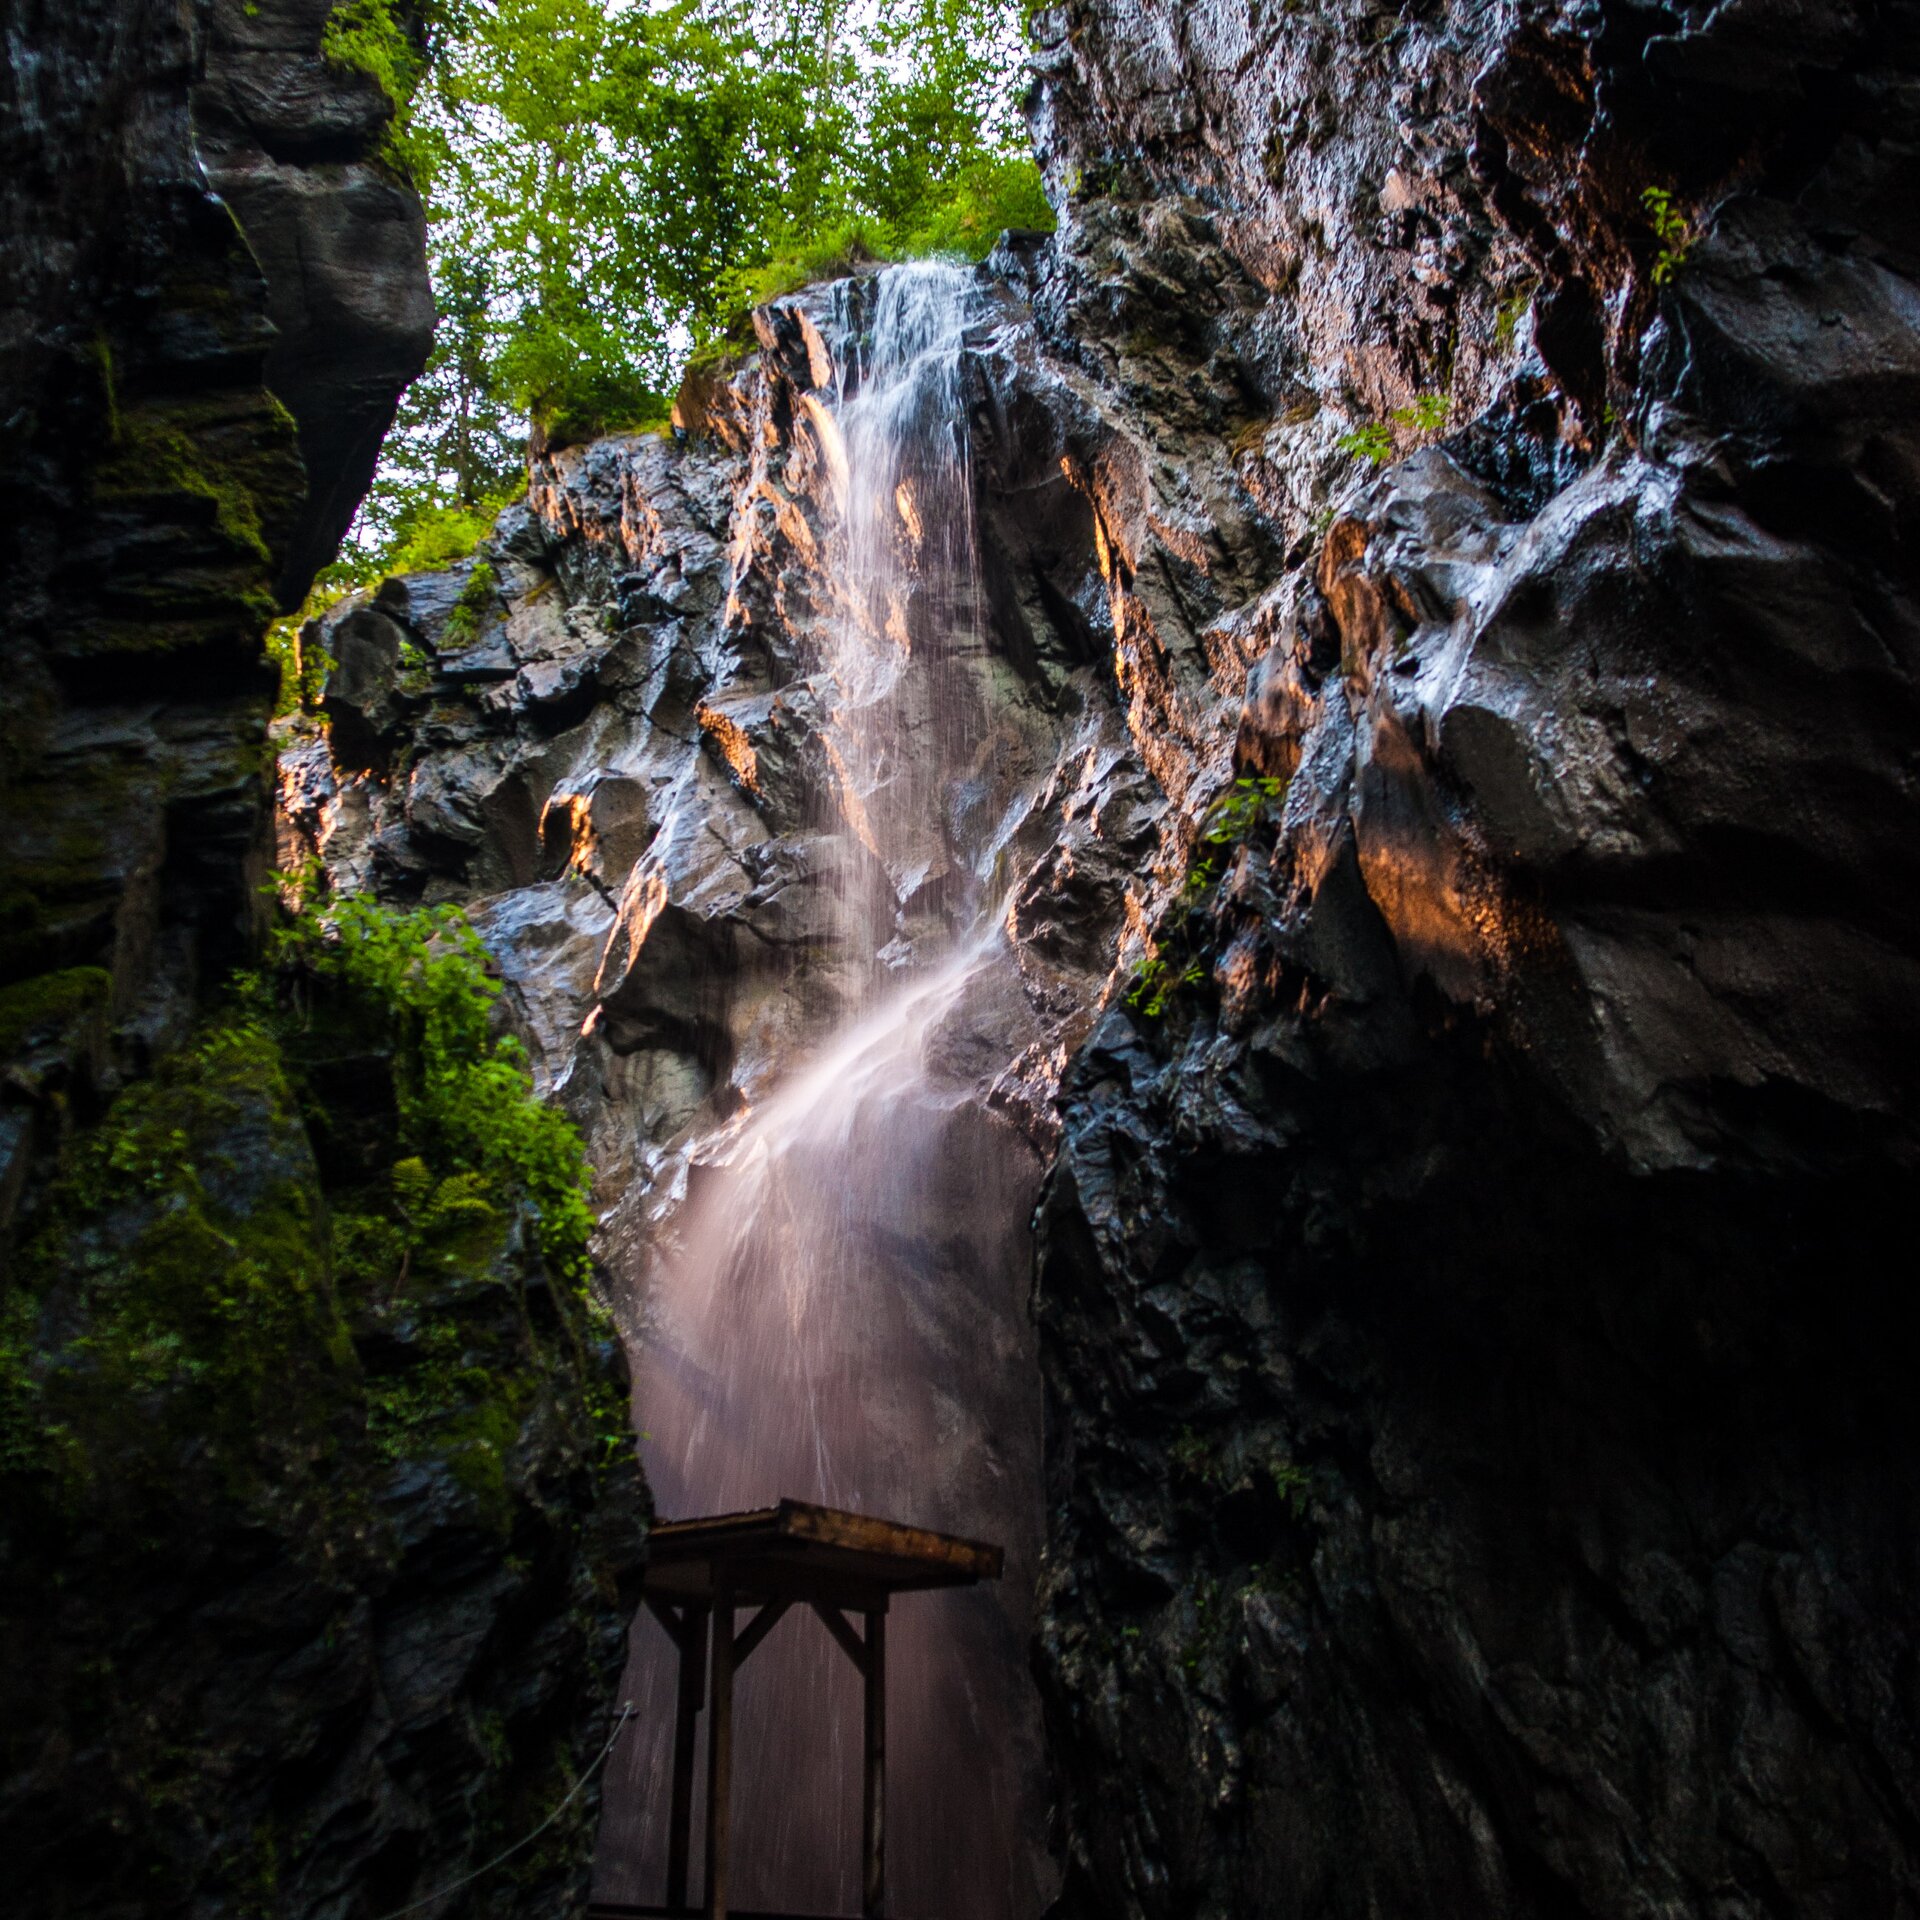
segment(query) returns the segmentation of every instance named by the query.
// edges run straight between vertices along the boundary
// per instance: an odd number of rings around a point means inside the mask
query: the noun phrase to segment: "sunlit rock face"
[[[1889,1259],[1915,1157],[1915,616],[1910,584],[1920,366],[1905,101],[1914,87],[1912,22],[1894,8],[1763,19],[1740,10],[1280,11],[1082,6],[1044,15],[1035,122],[1064,205],[1062,242],[1035,298],[1050,349],[1135,414],[1148,477],[1096,471],[1097,511],[1137,581],[1176,581],[1179,552],[1258,527],[1284,556],[1220,622],[1255,653],[1234,754],[1244,776],[1286,783],[1214,860],[1200,909],[1161,930],[1194,979],[1153,1020],[1113,1007],[1066,1075],[1063,1142],[1041,1204],[1039,1306],[1049,1394],[1049,1533],[1041,1656],[1070,1834],[1069,1913],[1894,1913],[1916,1898],[1915,1447],[1904,1412],[1914,1333]],[[1332,441],[1400,406],[1377,479]],[[1670,191],[1693,231],[1663,245],[1642,195]],[[1448,396],[1428,432],[1416,396]]]
[[[762,313],[758,354],[704,394],[692,437],[613,440],[551,454],[474,566],[387,584],[311,631],[329,657],[326,737],[296,729],[281,757],[287,851],[316,850],[340,885],[464,902],[496,954],[544,1080],[587,1130],[600,1179],[606,1260],[629,1289],[643,1458],[669,1515],[811,1497],[1002,1542],[1010,1575],[997,1593],[912,1599],[894,1626],[890,1881],[903,1908],[1036,1913],[1054,1880],[1044,1841],[1045,1783],[1028,1657],[1040,1516],[1038,1371],[1029,1316],[1030,1216],[1052,1130],[1052,1089],[1110,970],[1135,880],[1170,812],[1128,736],[1098,632],[1111,615],[1084,489],[1066,388],[1039,364],[1019,298],[968,270],[927,268],[825,288]],[[844,1911],[858,1899],[858,1693],[834,1646],[803,1619],[768,1645],[742,1694],[739,1897],[752,1906]],[[643,1721],[616,1770],[601,1850],[603,1894],[655,1899],[664,1870],[665,1743],[671,1675],[644,1620],[628,1685]]]
[[[1037,1312],[1047,1471],[1038,1635],[1066,1913],[1896,1913],[1916,1895],[1912,1337],[1892,1261],[1914,1154],[1915,318],[1903,14],[1278,10],[1111,4],[1042,12],[1032,113],[1062,229],[991,260],[965,359],[984,643],[967,670],[992,774],[1017,801],[1002,991],[939,1005],[934,1079],[1004,1176],[991,1207],[1016,1213],[1039,1177]],[[823,689],[847,458],[839,382],[864,296],[822,288],[764,312],[751,362],[687,393],[687,441],[617,440],[551,454],[487,551],[490,569],[392,583],[331,621],[333,750],[296,738],[281,759],[289,847],[315,846],[342,884],[468,902],[495,949],[542,1076],[594,1140],[610,1258],[635,1279],[638,1343],[660,1267],[709,1234],[734,1144],[769,1125],[878,987],[937,984],[969,892],[860,818]],[[1013,1436],[1026,1350],[956,1360],[968,1417]],[[602,1887],[648,1899],[643,1813],[614,1812]],[[893,1218],[917,1249],[948,1237],[963,1198],[910,1182]],[[994,1254],[997,1328],[1025,1250],[1017,1231]],[[965,1446],[925,1483],[965,1514]],[[932,844],[979,846],[961,808]],[[964,1343],[924,1316],[936,1362]]]

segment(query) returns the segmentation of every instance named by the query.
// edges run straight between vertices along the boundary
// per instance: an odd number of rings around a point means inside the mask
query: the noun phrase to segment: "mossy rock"
[[[526,1197],[477,1167],[349,1157],[331,1187],[311,1141],[359,1070],[391,1084],[420,1074],[419,1036],[393,1032],[389,1008],[336,980],[289,1003],[257,990],[109,1108],[46,1194],[0,1290],[0,1780],[0,1847],[23,1859],[21,1896],[33,1911],[321,1912],[355,1876],[379,1876],[379,1908],[423,1894],[538,1822],[596,1750],[625,1637],[644,1519],[617,1346],[574,1273],[550,1268]],[[480,1896],[479,1912],[576,1877],[590,1845],[591,1800]],[[312,1764],[316,1739],[420,1849],[416,1881],[379,1863],[385,1828],[330,1830],[334,1776]],[[34,1008],[96,1005],[105,976],[35,986]],[[414,1750],[419,1728],[431,1728],[431,1763]]]
[[[103,1009],[110,989],[110,978],[104,969],[82,966],[46,974],[0,990],[0,1060],[11,1057],[35,1041],[59,1040]]]

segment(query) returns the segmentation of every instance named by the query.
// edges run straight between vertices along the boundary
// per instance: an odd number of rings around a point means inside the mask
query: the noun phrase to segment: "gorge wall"
[[[1901,1913],[1916,1899],[1912,1332],[1892,1248],[1914,1149],[1915,331],[1910,10],[1074,6],[1041,13],[1031,116],[1062,224],[1051,242],[1010,238],[983,273],[1000,318],[970,353],[981,553],[999,698],[1057,743],[1034,827],[1055,840],[1007,906],[1021,1001],[967,1022],[981,1093],[1045,1159],[1035,1299],[1046,1388],[1046,1529],[1038,1636],[1068,1913]],[[818,720],[795,695],[818,618],[827,294],[764,312],[757,359],[682,396],[686,442],[620,441],[554,455],[494,544],[485,647],[446,648],[435,625],[473,575],[395,586],[333,627],[335,730],[387,731],[385,774],[295,749],[289,813],[344,878],[476,899],[556,1090],[597,1139],[613,1238],[638,1270],[672,1223],[702,1134],[775,1082],[838,988],[808,903]],[[423,647],[440,680],[353,689],[351,622],[383,661]]]
[[[1085,1914],[1900,1915],[1920,1906],[1914,1333],[1898,1257],[1914,1154],[1920,332],[1912,134],[1920,12],[1901,5],[1181,5],[1095,0],[1038,13],[1031,116],[1060,231],[1007,239],[981,272],[961,366],[980,576],[961,664],[978,765],[944,770],[921,862],[852,838],[824,683],[843,501],[835,414],[873,314],[871,276],[763,309],[753,354],[688,380],[677,431],[551,449],[474,560],[348,600],[302,636],[325,692],[278,733],[282,854],[317,855],[338,890],[468,907],[544,1089],[586,1132],[628,1341],[656,1340],[659,1281],[738,1137],[876,984],[913,981],[990,897],[1008,961],[943,1007],[925,1045],[955,1164],[1005,1178],[918,1191],[904,1248],[920,1331],[968,1414],[927,1472],[936,1525],[1035,1504],[984,1670],[1018,1703],[1029,1592],[1046,1747],[1016,1704],[1005,1882],[968,1884],[968,1910]],[[48,1144],[176,1044],[243,932],[258,823],[258,611],[332,536],[379,411],[371,345],[302,380],[326,333],[273,303],[288,209],[337,176],[381,203],[364,99],[305,115],[242,7],[199,85],[207,155],[249,231],[240,249],[181,158],[193,41],[170,62],[48,16],[33,156],[115,126],[179,226],[109,220],[117,184],[54,169],[9,208],[37,266],[9,329],[8,421],[22,422],[7,802],[30,981],[6,1094],[12,1206],[58,1221]],[[357,1573],[336,1591],[355,1645],[327,1802],[293,1755],[279,1797],[376,1809],[333,1879],[296,1818],[288,1909],[376,1913],[466,1857],[491,1729],[566,1726],[575,1765],[597,1741],[631,1553],[598,1547],[601,1589],[557,1628],[583,1482],[534,1484],[566,1447],[533,1456],[516,1526],[549,1516],[529,1573],[450,1503],[391,1565],[452,1569],[430,1603]],[[258,521],[190,477],[150,502],[113,464],[147,377],[166,432],[189,393]],[[232,1761],[184,1878],[236,1908],[261,1819]],[[649,1899],[641,1745],[615,1760],[601,1889]],[[242,1625],[279,1650],[261,1736],[307,1709],[329,1627],[276,1641],[264,1607]],[[155,259],[241,276],[235,307],[128,264],[82,272],[53,244],[132,237]],[[27,1832],[84,1777],[47,1741],[9,1751],[7,1793]],[[477,1659],[397,1712],[414,1624]],[[62,1895],[131,1795],[59,1834]],[[269,1082],[251,1137],[312,1154]],[[845,935],[851,897],[893,937],[880,952]],[[523,1367],[545,1366],[538,1279],[528,1300]],[[194,369],[125,372],[138,340]],[[1032,1253],[1033,1332],[1010,1309]],[[119,1697],[163,1692],[129,1656]],[[579,1897],[564,1860],[538,1898]]]
[[[321,58],[327,0],[92,1],[8,7],[0,75],[0,485],[6,516],[0,741],[0,1854],[10,1914],[382,1914],[457,1878],[543,1817],[605,1743],[645,1523],[631,1452],[595,1413],[626,1398],[623,1356],[579,1288],[544,1259],[524,1203],[466,1205],[412,1160],[433,1225],[395,1272],[356,1240],[393,1209],[401,1109],[421,1070],[419,1032],[297,966],[276,966],[244,1008],[222,998],[234,967],[259,960],[272,835],[266,621],[301,598],[358,504],[400,391],[423,363],[434,323],[418,197],[380,155],[393,106],[372,80]],[[469,1899],[470,1912],[581,1905],[598,1778],[537,1847]]]
[[[1917,18],[1902,7],[1773,8],[1069,8],[1045,16],[1036,127],[1065,212],[1035,310],[1057,349],[1136,398],[1147,477],[1116,474],[1101,506],[1147,682],[1180,656],[1194,549],[1183,408],[1238,379],[1258,389],[1235,468],[1287,561],[1216,630],[1258,635],[1235,759],[1286,788],[1163,937],[1194,977],[1151,1023],[1113,1006],[1066,1076],[1063,1143],[1041,1208],[1038,1301],[1049,1393],[1049,1526],[1041,1653],[1068,1819],[1070,1913],[1898,1914],[1916,1902],[1914,1442],[1903,1415],[1915,1346],[1898,1219],[1914,1159],[1916,298],[1910,121]],[[1330,420],[1389,422],[1397,459],[1321,494]],[[1648,188],[1685,210],[1685,238],[1656,232]],[[1445,396],[1444,427],[1418,452],[1421,393]]]

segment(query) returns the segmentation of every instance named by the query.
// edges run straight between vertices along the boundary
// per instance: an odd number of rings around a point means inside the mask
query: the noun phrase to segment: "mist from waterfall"
[[[1024,1656],[1039,1524],[1037,1377],[1026,1316],[1027,1224],[1039,1168],[1023,1137],[984,1107],[970,1010],[1018,990],[1000,918],[1012,872],[1018,799],[995,764],[967,429],[965,342],[978,297],[969,271],[921,263],[839,289],[836,389],[813,420],[838,510],[829,573],[837,604],[814,680],[831,780],[820,829],[858,841],[885,885],[840,884],[834,907],[841,948],[864,965],[865,988],[783,1086],[699,1145],[685,1203],[647,1278],[648,1336],[635,1371],[643,1457],[663,1517],[728,1512],[794,1496],[1004,1543],[1009,1567],[999,1591],[904,1596],[890,1623],[889,1910],[953,1920],[1029,1920],[1041,1903],[1035,1855],[1038,1732]],[[734,1902],[744,1908],[847,1913],[858,1910],[860,1699],[858,1676],[808,1611],[792,1612],[743,1671],[736,1702]],[[642,1718],[609,1797],[617,1898],[657,1902],[664,1882],[674,1658],[655,1624],[641,1621],[628,1684]]]

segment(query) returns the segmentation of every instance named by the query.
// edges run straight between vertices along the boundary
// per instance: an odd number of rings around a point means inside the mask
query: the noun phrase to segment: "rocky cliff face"
[[[1157,1020],[1112,1007],[1067,1077],[1064,1142],[1042,1207],[1039,1306],[1050,1399],[1050,1555],[1041,1646],[1072,1836],[1069,1912],[1897,1913],[1915,1900],[1913,1444],[1903,1425],[1913,1327],[1885,1254],[1914,1156],[1915,334],[1909,133],[1915,22],[1903,10],[1255,10],[1077,6],[1046,17],[1036,124],[1067,207],[1038,305],[1052,343],[1125,405],[1157,462],[1104,483],[1131,629],[1163,686],[1193,652],[1183,556],[1264,523],[1284,557],[1212,630],[1258,636],[1234,754],[1247,794],[1196,895],[1157,926],[1175,983]],[[1184,526],[1192,472],[1224,469],[1235,387],[1253,379],[1222,512]],[[1378,421],[1385,472],[1362,485],[1328,441]]]
[[[301,596],[355,506],[400,389],[423,360],[433,323],[416,195],[377,156],[391,108],[373,82],[321,59],[326,0],[11,7],[0,79],[0,427],[6,524],[0,797],[0,1834],[10,1911],[371,1915],[443,1886],[540,1821],[604,1744],[643,1532],[644,1499],[621,1435],[624,1364],[574,1279],[541,1255],[531,1208],[395,1162],[422,1037],[380,1006],[334,1004],[297,970],[244,1009],[211,1005],[233,966],[255,956],[271,833],[265,621]],[[598,1784],[474,1897],[478,1910],[579,1905]],[[412,1204],[435,1224],[384,1266],[381,1237]]]
[[[1911,1328],[1888,1247],[1913,1159],[1916,325],[1909,130],[1916,27],[1902,8],[1253,9],[1100,3],[1042,12],[1033,115],[1062,230],[989,263],[997,317],[970,357],[990,694],[1038,856],[1007,908],[1024,991],[967,1021],[964,1080],[1045,1155],[1036,1301],[1047,1396],[1047,1542],[1038,1637],[1067,1876],[1062,1913],[1901,1913],[1917,1889]],[[348,885],[475,902],[551,1086],[595,1137],[613,1244],[636,1269],[667,1239],[706,1139],[773,1087],[842,1005],[862,965],[822,919],[825,792],[808,671],[830,585],[829,294],[765,313],[756,361],[685,396],[689,443],[615,442],[556,455],[475,568],[389,586],[329,621],[331,750],[309,733],[282,757],[289,831]]]
[[[988,902],[1018,930],[1005,959],[958,984],[933,1023],[927,1084],[866,1118],[940,1171],[885,1210],[876,1259],[911,1300],[856,1300],[856,1245],[840,1247],[815,1319],[847,1326],[848,1350],[829,1370],[857,1379],[884,1354],[905,1379],[867,1384],[918,1441],[873,1458],[871,1432],[839,1435],[867,1505],[1006,1541],[1014,1566],[1006,1601],[939,1627],[969,1649],[951,1714],[986,1729],[978,1789],[955,1786],[920,1647],[903,1619],[903,1692],[894,1730],[896,1885],[904,1902],[958,1898],[979,1913],[1034,1911],[1045,1883],[1037,1726],[1025,1667],[1038,1518],[1038,1378],[1024,1313],[1030,1213],[1059,1070],[1110,965],[1134,870],[1168,812],[1126,736],[1093,627],[1106,616],[1088,504],[1062,468],[1060,435],[1035,408],[1025,433],[1006,401],[1042,375],[1019,300],[983,285],[964,365],[981,515],[981,644],[949,648],[919,623],[955,617],[912,598],[897,617],[914,636],[893,705],[923,785],[927,805],[883,817],[850,795],[832,662],[852,601],[842,564],[846,451],[834,417],[877,292],[872,278],[784,302],[759,316],[760,347],[743,366],[689,386],[690,437],[609,440],[548,455],[476,561],[446,573],[392,581],[308,627],[301,644],[325,654],[324,727],[296,721],[280,759],[289,858],[315,851],[338,889],[464,903],[496,955],[544,1081],[586,1131],[598,1173],[608,1262],[629,1279],[629,1328],[643,1352],[657,1346],[659,1285],[691,1236],[701,1184],[721,1180],[741,1115],[763,1107],[849,1016],[946,963]],[[649,1431],[669,1511],[822,1490],[774,1420],[755,1477],[717,1491],[698,1460],[664,1455],[679,1358],[642,1381],[636,1422]],[[657,1743],[662,1723],[637,1742],[602,1839],[602,1891],[633,1900],[659,1892]],[[776,1856],[743,1831],[748,1898],[836,1909],[855,1855],[827,1781],[818,1840]],[[723,1372],[796,1341],[744,1307],[701,1361]],[[704,1464],[751,1451],[756,1393],[741,1391],[712,1419]],[[790,1776],[755,1789],[754,1768],[782,1769],[790,1726],[746,1742],[742,1805],[793,1793]],[[879,1319],[897,1323],[906,1358],[878,1340]],[[651,1683],[642,1637],[633,1686]]]
[[[0,1212],[9,1214],[62,1115],[86,1112],[115,1073],[176,1041],[200,998],[244,953],[263,865],[263,731],[273,687],[259,638],[273,612],[298,603],[356,507],[399,392],[423,362],[433,326],[418,197],[374,157],[393,109],[373,81],[321,59],[326,0],[225,1],[204,10],[126,2],[31,9],[10,22],[0,123],[6,161],[0,211],[9,268],[0,333],[1,479],[8,523],[4,801],[10,832],[0,868],[6,927],[0,959],[0,1052],[32,1051],[0,1107]]]

